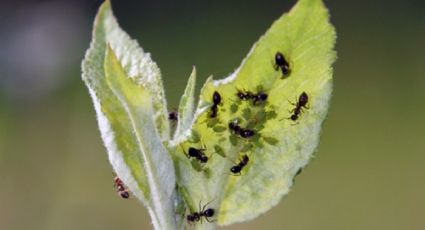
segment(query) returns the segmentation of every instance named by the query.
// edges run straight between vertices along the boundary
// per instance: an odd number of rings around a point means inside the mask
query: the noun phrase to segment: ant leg
[[[186,153],[187,152],[183,150],[184,153],[187,158],[190,159],[190,156]]]
[[[204,218],[208,221],[206,222],[213,223],[211,222],[216,222],[216,220],[211,220],[207,217]]]
[[[202,212],[201,210],[202,214],[204,212],[206,207],[216,199],[214,199],[212,200],[206,204],[202,207]]]
[[[180,146],[183,151],[183,152],[188,159],[190,159],[190,157],[185,150],[184,148],[180,143]]]
[[[202,225],[203,220],[202,219],[203,210],[202,212],[201,207],[202,199],[201,199],[198,205],[199,215],[200,221]]]
[[[290,125],[293,126],[300,124],[299,123],[298,121],[293,121],[295,122]]]
[[[234,176],[241,176],[242,175],[241,172],[239,172],[235,174],[231,174]]]
[[[273,67],[277,72],[279,70],[279,66],[277,65],[273,59],[270,60]]]

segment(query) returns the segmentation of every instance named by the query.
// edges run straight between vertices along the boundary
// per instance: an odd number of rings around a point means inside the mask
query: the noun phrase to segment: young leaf
[[[116,173],[133,194],[146,205],[152,218],[153,223],[156,229],[175,229],[175,223],[173,209],[175,182],[174,170],[171,160],[162,143],[161,139],[168,139],[169,132],[166,108],[159,70],[148,54],[143,52],[143,50],[120,29],[110,9],[110,4],[107,0],[100,8],[95,21],[92,41],[82,65],[83,71],[82,77],[88,88],[95,107],[100,131],[112,165]],[[107,49],[110,44],[112,50]],[[140,127],[143,121],[143,128]],[[151,96],[153,91],[155,96]]]
[[[107,82],[113,92],[119,100],[123,107],[125,112],[131,123],[131,127],[134,133],[137,145],[137,149],[132,154],[132,164],[127,166],[133,173],[142,173],[146,175],[147,181],[141,181],[141,185],[148,188],[150,196],[147,202],[152,209],[161,229],[170,229],[175,225],[173,204],[175,199],[174,195],[175,184],[174,169],[171,159],[161,141],[159,135],[156,130],[154,119],[154,114],[152,104],[152,97],[148,91],[141,85],[136,84],[132,79],[128,77],[111,48],[108,47],[105,58],[105,74]]]
[[[98,51],[105,50],[106,44],[109,44],[114,51],[121,64],[129,77],[139,84],[144,86],[148,91],[155,95],[152,102],[154,109],[155,120],[158,132],[160,133],[161,139],[168,140],[170,131],[167,114],[167,108],[163,86],[160,70],[155,62],[151,58],[150,53],[146,53],[139,45],[136,40],[131,39],[127,33],[120,28],[112,12],[109,0],[106,0],[100,8],[95,21],[95,27],[93,33],[92,47],[98,45]]]
[[[96,19],[92,42],[83,64],[83,78],[93,99],[102,136],[114,169],[137,197],[145,203],[152,217],[155,229],[175,229],[187,212],[200,214],[199,220],[206,219],[202,224],[195,223],[195,228],[214,229],[216,224],[224,225],[251,219],[273,207],[289,190],[297,173],[306,165],[318,143],[320,127],[326,115],[332,88],[332,64],[335,59],[334,45],[336,32],[329,22],[329,15],[321,0],[299,0],[294,8],[275,22],[253,47],[239,68],[227,79],[215,81],[210,77],[202,88],[198,107],[193,115],[195,74],[193,70],[180,104],[178,126],[173,140],[169,140],[169,128],[165,101],[159,69],[146,53],[120,29],[111,12],[109,1],[103,4]],[[174,166],[166,150],[171,153]],[[208,209],[211,217],[203,212]],[[176,188],[177,197],[173,196]]]
[[[176,137],[182,136],[184,132],[188,130],[192,124],[194,114],[194,97],[196,78],[196,69],[197,68],[193,67],[193,70],[190,76],[184,93],[182,97],[181,98],[178,113],[178,122],[175,134],[175,138]]]
[[[328,13],[321,0],[300,0],[292,10],[278,19],[260,40],[256,43],[238,69],[227,79],[215,81],[209,79],[203,87],[191,132],[186,132],[186,140],[175,144],[175,161],[178,185],[186,189],[185,199],[190,209],[196,211],[199,202],[206,203],[218,213],[218,224],[225,225],[251,219],[268,210],[279,202],[283,195],[287,194],[297,171],[306,165],[318,143],[320,127],[326,115],[332,88],[332,64],[336,58],[333,49],[335,42],[335,30],[329,22]],[[202,164],[202,170],[194,169],[190,162],[198,159],[187,159],[184,153],[191,147],[202,149],[204,154],[209,157],[208,162]],[[200,138],[200,143],[190,142],[190,133],[196,132]],[[214,91],[221,95],[221,102],[216,106],[213,100]],[[216,125],[229,127],[226,132],[216,132]],[[307,102],[299,101],[303,91],[307,96]],[[241,128],[232,130],[230,123],[235,122]],[[258,95],[262,93],[267,95],[266,100],[261,101]],[[216,154],[215,147],[219,143],[222,152]],[[281,61],[282,56],[287,62]]]

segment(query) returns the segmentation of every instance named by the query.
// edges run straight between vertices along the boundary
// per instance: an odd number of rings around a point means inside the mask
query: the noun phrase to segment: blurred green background
[[[290,194],[275,208],[251,222],[229,226],[222,229],[289,229],[293,230],[316,229],[425,229],[425,121],[425,1],[379,0],[325,1],[332,15],[331,21],[336,26],[338,35],[337,43],[338,59],[335,65],[334,82],[335,87],[330,112],[323,128],[321,142],[315,158],[298,178]],[[0,7],[0,230],[39,229],[43,230],[70,229],[151,229],[147,211],[135,200],[121,200],[113,187],[113,175],[98,131],[91,100],[80,77],[80,63],[89,44],[93,18],[101,1],[71,1],[59,0],[7,1],[1,0]],[[220,78],[226,76],[237,67],[252,45],[281,14],[289,10],[295,0],[207,1],[184,0],[138,1],[112,0],[114,10],[122,27],[148,51],[161,68],[170,109],[176,108],[193,64],[198,67],[198,88],[210,74]]]

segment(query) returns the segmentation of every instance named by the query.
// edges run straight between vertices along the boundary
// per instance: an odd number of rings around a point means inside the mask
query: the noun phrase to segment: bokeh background
[[[276,207],[253,221],[230,226],[222,229],[286,229],[297,230],[324,229],[328,230],[353,229],[425,229],[425,223],[425,105],[425,2],[421,0],[377,0],[333,1],[326,1],[332,15],[331,21],[337,28],[338,38],[336,47],[339,57],[335,65],[334,95],[328,118],[324,124],[320,146],[314,159],[298,178],[290,194]],[[89,0],[17,0],[0,1],[0,230],[34,230],[151,229],[147,211],[135,200],[121,200],[113,187],[113,175],[98,131],[91,100],[80,77],[80,63],[89,44],[93,19],[101,1]],[[170,108],[176,108],[193,64],[197,66],[200,87],[210,73],[219,78],[226,76],[236,68],[251,46],[282,13],[288,11],[295,0],[224,0],[206,1],[186,0],[178,1],[112,0],[114,10],[122,27],[148,51],[161,68]]]

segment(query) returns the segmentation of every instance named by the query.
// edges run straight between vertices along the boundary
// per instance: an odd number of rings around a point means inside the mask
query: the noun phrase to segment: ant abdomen
[[[241,160],[240,161],[237,165],[231,167],[230,170],[232,173],[236,175],[236,174],[239,175],[241,174],[241,172],[243,169],[249,162],[249,157],[247,155],[243,155]]]
[[[125,186],[121,179],[117,176],[114,178],[114,182],[116,189],[117,187],[117,192],[120,197],[124,199],[128,199],[130,196],[128,189]]]
[[[283,77],[286,76],[288,76],[290,73],[290,67],[288,62],[285,57],[281,52],[277,52],[275,55],[275,62],[274,66],[275,70],[276,70],[280,69],[282,73]]]

